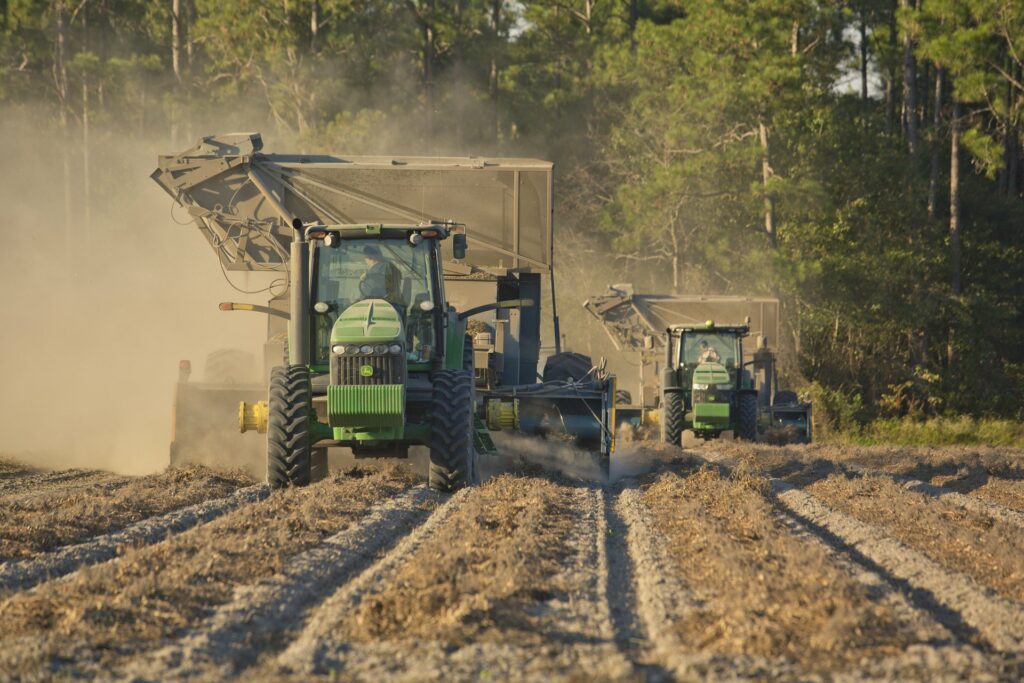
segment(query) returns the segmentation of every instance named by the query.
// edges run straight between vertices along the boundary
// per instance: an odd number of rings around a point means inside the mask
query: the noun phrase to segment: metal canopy
[[[655,345],[663,349],[666,328],[678,325],[699,325],[711,319],[718,325],[740,325],[748,315],[751,337],[763,336],[771,343],[776,343],[779,329],[779,301],[774,298],[704,295],[668,295],[634,294],[630,285],[617,285],[610,288],[611,293],[590,298],[583,306],[600,321],[617,349],[637,351],[644,349],[644,337],[652,337]]]
[[[528,268],[536,272],[550,274],[552,247],[552,164],[546,161],[514,158],[396,157],[264,154],[258,132],[205,137],[181,155],[160,156],[152,178],[185,209],[217,253],[224,267],[231,270],[285,270],[293,217],[305,222],[414,224],[434,220],[451,220],[465,224],[469,246],[468,263],[480,267]]]

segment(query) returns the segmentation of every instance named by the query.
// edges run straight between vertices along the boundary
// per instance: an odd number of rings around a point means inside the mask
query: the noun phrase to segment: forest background
[[[961,432],[972,432],[981,417],[1019,423],[1024,417],[1024,157],[1020,132],[1024,105],[1024,3],[1010,0],[282,0],[0,0],[0,108],[5,148],[33,129],[50,188],[46,227],[68,253],[87,253],[109,239],[137,239],[138,227],[99,219],[100,208],[122,203],[126,179],[138,166],[101,152],[134,149],[179,152],[203,135],[243,126],[261,131],[271,150],[370,153],[542,156],[556,163],[557,258],[570,346],[580,346],[581,301],[613,282],[632,282],[638,291],[779,296],[783,304],[785,375],[812,397],[824,427],[855,434],[876,418],[960,417]],[[9,157],[2,162],[7,186],[20,174]]]

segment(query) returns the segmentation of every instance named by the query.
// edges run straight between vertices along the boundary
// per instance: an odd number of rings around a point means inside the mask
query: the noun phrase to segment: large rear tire
[[[757,416],[758,410],[757,399],[757,395],[752,393],[741,393],[738,398],[736,436],[741,439],[749,441],[755,441],[757,436]]]
[[[431,415],[432,438],[428,476],[429,487],[438,491],[449,492],[478,483],[477,456],[473,438],[474,396],[474,384],[472,372],[464,370],[442,370],[433,374],[433,397]]]
[[[311,389],[308,369],[300,364],[274,368],[271,375],[268,409],[267,454],[267,483],[273,488],[308,485],[311,480],[312,451],[309,432],[309,414],[311,402]]]
[[[681,437],[684,426],[685,415],[683,394],[679,392],[665,392],[662,403],[662,438],[664,442],[677,446],[681,446]]]

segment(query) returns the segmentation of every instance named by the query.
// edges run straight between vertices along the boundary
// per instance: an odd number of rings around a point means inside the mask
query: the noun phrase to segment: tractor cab
[[[729,376],[729,381],[735,383],[741,370],[742,360],[742,339],[747,333],[746,328],[708,328],[680,328],[677,349],[679,355],[677,362],[682,371],[690,375],[701,365],[720,366]]]
[[[677,444],[683,430],[690,429],[698,436],[713,437],[724,431],[733,431],[742,438],[752,440],[756,437],[757,397],[750,374],[744,367],[742,340],[750,334],[748,325],[720,326],[709,320],[700,326],[675,326],[668,329],[666,366],[662,383],[663,436],[666,441]]]
[[[448,236],[447,228],[439,225],[401,227],[367,226],[335,226],[311,231],[311,276],[313,364],[329,364],[333,355],[368,355],[359,351],[365,346],[372,352],[376,346],[387,346],[388,355],[401,354],[407,363],[428,364],[439,356],[443,327],[442,316],[446,311],[441,273],[439,242]]]

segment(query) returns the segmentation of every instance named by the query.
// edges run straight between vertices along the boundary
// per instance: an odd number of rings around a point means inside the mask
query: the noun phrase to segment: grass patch
[[[909,418],[893,419],[879,419],[830,434],[823,440],[833,443],[861,445],[948,446],[953,445],[986,445],[1024,448],[1024,422],[1013,420],[982,418],[978,419],[964,416],[954,418],[939,417],[922,420]]]

